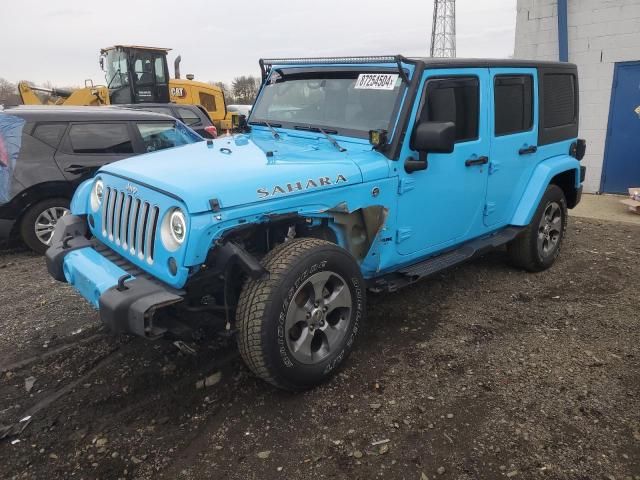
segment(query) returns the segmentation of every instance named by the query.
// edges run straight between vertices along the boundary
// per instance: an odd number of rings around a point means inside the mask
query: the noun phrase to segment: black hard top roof
[[[565,62],[522,59],[514,59],[510,58],[504,59],[470,58],[443,58],[421,57],[412,57],[408,60],[416,62],[422,62],[426,68],[432,68],[436,67],[441,68],[445,67],[460,68],[467,68],[514,67],[518,68],[559,67],[575,68],[575,64]]]
[[[531,68],[547,67],[576,69],[575,63],[522,59],[458,58],[409,57],[399,55],[389,55],[387,56],[356,56],[334,57],[284,58],[261,59],[260,64],[265,66],[278,65],[303,65],[326,64],[353,64],[384,63],[395,64],[399,62],[412,63],[422,63],[425,68],[479,68],[502,67]]]
[[[70,121],[94,121],[98,120],[111,121],[148,120],[165,120],[169,119],[174,120],[171,116],[159,113],[140,110],[121,108],[114,106],[56,106],[44,105],[42,106],[24,105],[7,109],[0,113],[5,113],[19,116],[27,120]]]

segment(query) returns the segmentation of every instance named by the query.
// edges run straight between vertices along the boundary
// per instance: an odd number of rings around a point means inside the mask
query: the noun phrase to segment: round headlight
[[[104,195],[104,185],[101,179],[97,179],[94,183],[91,193],[90,203],[91,201],[91,207],[93,211],[99,211]]]
[[[185,215],[180,208],[173,208],[166,213],[163,218],[160,231],[162,243],[167,250],[172,252],[177,250],[184,243],[187,232],[187,227]]]
[[[173,238],[178,244],[182,244],[184,242],[186,230],[186,221],[184,215],[181,210],[177,209],[171,213],[169,222],[170,228],[170,232]]]

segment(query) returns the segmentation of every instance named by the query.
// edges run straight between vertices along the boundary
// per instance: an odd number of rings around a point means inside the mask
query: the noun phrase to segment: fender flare
[[[578,160],[568,155],[561,155],[545,160],[537,165],[531,176],[527,186],[521,198],[510,223],[511,225],[520,226],[527,226],[530,222],[547,187],[556,175],[569,171],[574,171],[575,179],[575,189],[580,188],[580,164]]]
[[[89,197],[93,184],[94,178],[90,178],[82,182],[77,188],[73,196],[70,204],[70,208],[71,212],[75,215],[85,215],[89,213]]]

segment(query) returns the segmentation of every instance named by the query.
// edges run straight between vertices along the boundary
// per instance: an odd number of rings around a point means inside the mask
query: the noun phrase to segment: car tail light
[[[216,138],[218,134],[217,129],[215,126],[211,125],[204,128],[204,129],[212,138]]]

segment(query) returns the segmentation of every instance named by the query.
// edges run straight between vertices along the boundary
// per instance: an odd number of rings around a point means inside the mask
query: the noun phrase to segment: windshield
[[[392,131],[395,118],[401,97],[400,92],[404,87],[400,76],[394,71],[381,72],[339,71],[294,73],[278,70],[272,73],[260,96],[252,110],[251,123],[267,122],[275,126],[310,129],[320,127],[337,134],[366,138],[369,131],[381,129]]]
[[[105,54],[105,67],[107,84],[108,88],[114,89],[119,88],[128,84],[129,80],[127,66],[127,58],[125,53],[115,49],[110,49]]]

